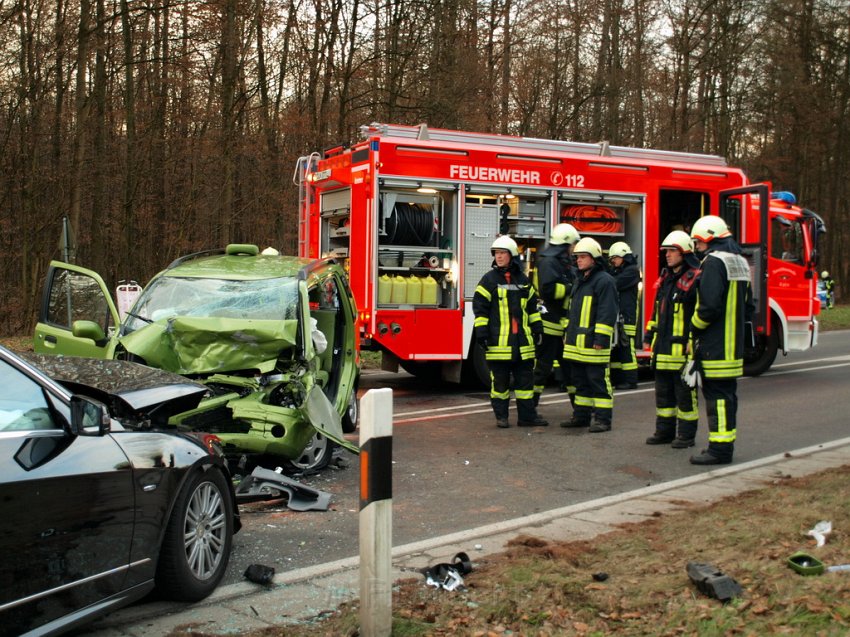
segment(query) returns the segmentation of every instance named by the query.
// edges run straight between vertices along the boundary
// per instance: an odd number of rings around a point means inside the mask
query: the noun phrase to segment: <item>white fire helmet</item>
[[[699,240],[707,243],[716,238],[724,238],[732,235],[725,221],[717,215],[707,215],[698,219],[692,227],[691,236],[694,240]]]
[[[495,240],[491,246],[491,254],[495,255],[495,250],[500,249],[509,251],[513,257],[517,257],[519,253],[517,244],[510,236],[502,235],[495,239]]]
[[[661,244],[661,249],[669,249],[674,248],[679,250],[683,253],[689,253],[693,252],[693,241],[687,233],[681,230],[674,230],[668,234]]]
[[[628,254],[630,254],[633,252],[626,242],[619,241],[611,245],[608,251],[609,258],[614,257],[623,257]]]
[[[553,227],[550,236],[550,245],[559,245],[568,244],[573,245],[580,239],[580,235],[574,226],[568,223],[559,223]]]
[[[577,255],[582,253],[591,255],[595,259],[602,256],[602,250],[600,245],[594,238],[586,237],[579,240],[573,248],[573,254]]]

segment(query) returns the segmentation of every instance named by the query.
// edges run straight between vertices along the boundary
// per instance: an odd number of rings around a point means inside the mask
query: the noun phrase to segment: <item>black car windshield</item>
[[[123,332],[128,333],[142,328],[151,322],[177,317],[209,317],[268,320],[297,319],[298,288],[297,279],[292,277],[256,280],[233,280],[210,278],[190,278],[163,276],[151,281],[125,320]]]

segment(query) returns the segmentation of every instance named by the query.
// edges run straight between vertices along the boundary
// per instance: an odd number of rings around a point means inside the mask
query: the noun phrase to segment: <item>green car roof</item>
[[[314,262],[313,259],[279,255],[218,254],[207,256],[201,256],[180,262],[164,271],[159,275],[192,278],[220,278],[234,280],[256,280],[296,276],[300,270]]]

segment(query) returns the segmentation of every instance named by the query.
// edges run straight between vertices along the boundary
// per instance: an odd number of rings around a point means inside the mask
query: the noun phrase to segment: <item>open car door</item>
[[[299,284],[299,311],[301,315],[299,339],[303,346],[303,356],[309,362],[310,374],[314,376],[314,381],[309,388],[302,410],[308,421],[317,431],[331,440],[352,452],[359,453],[359,447],[343,438],[342,420],[338,409],[327,396],[320,383],[315,382],[319,375],[323,372],[321,360],[316,350],[312,333],[311,322],[311,296],[306,279],[300,279]],[[333,350],[324,350],[333,355]],[[340,375],[342,370],[336,370]]]
[[[38,353],[108,359],[113,357],[117,340],[118,312],[103,280],[97,273],[78,266],[57,261],[51,261],[48,272],[33,343],[34,351]]]

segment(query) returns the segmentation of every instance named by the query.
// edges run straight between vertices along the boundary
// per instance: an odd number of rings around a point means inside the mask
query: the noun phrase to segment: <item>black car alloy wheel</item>
[[[229,557],[233,534],[233,507],[225,479],[221,472],[214,468],[203,473],[199,473],[190,478],[175,504],[163,542],[157,574],[157,588],[171,598],[192,601],[196,601],[208,595],[214,589],[225,573]]]

